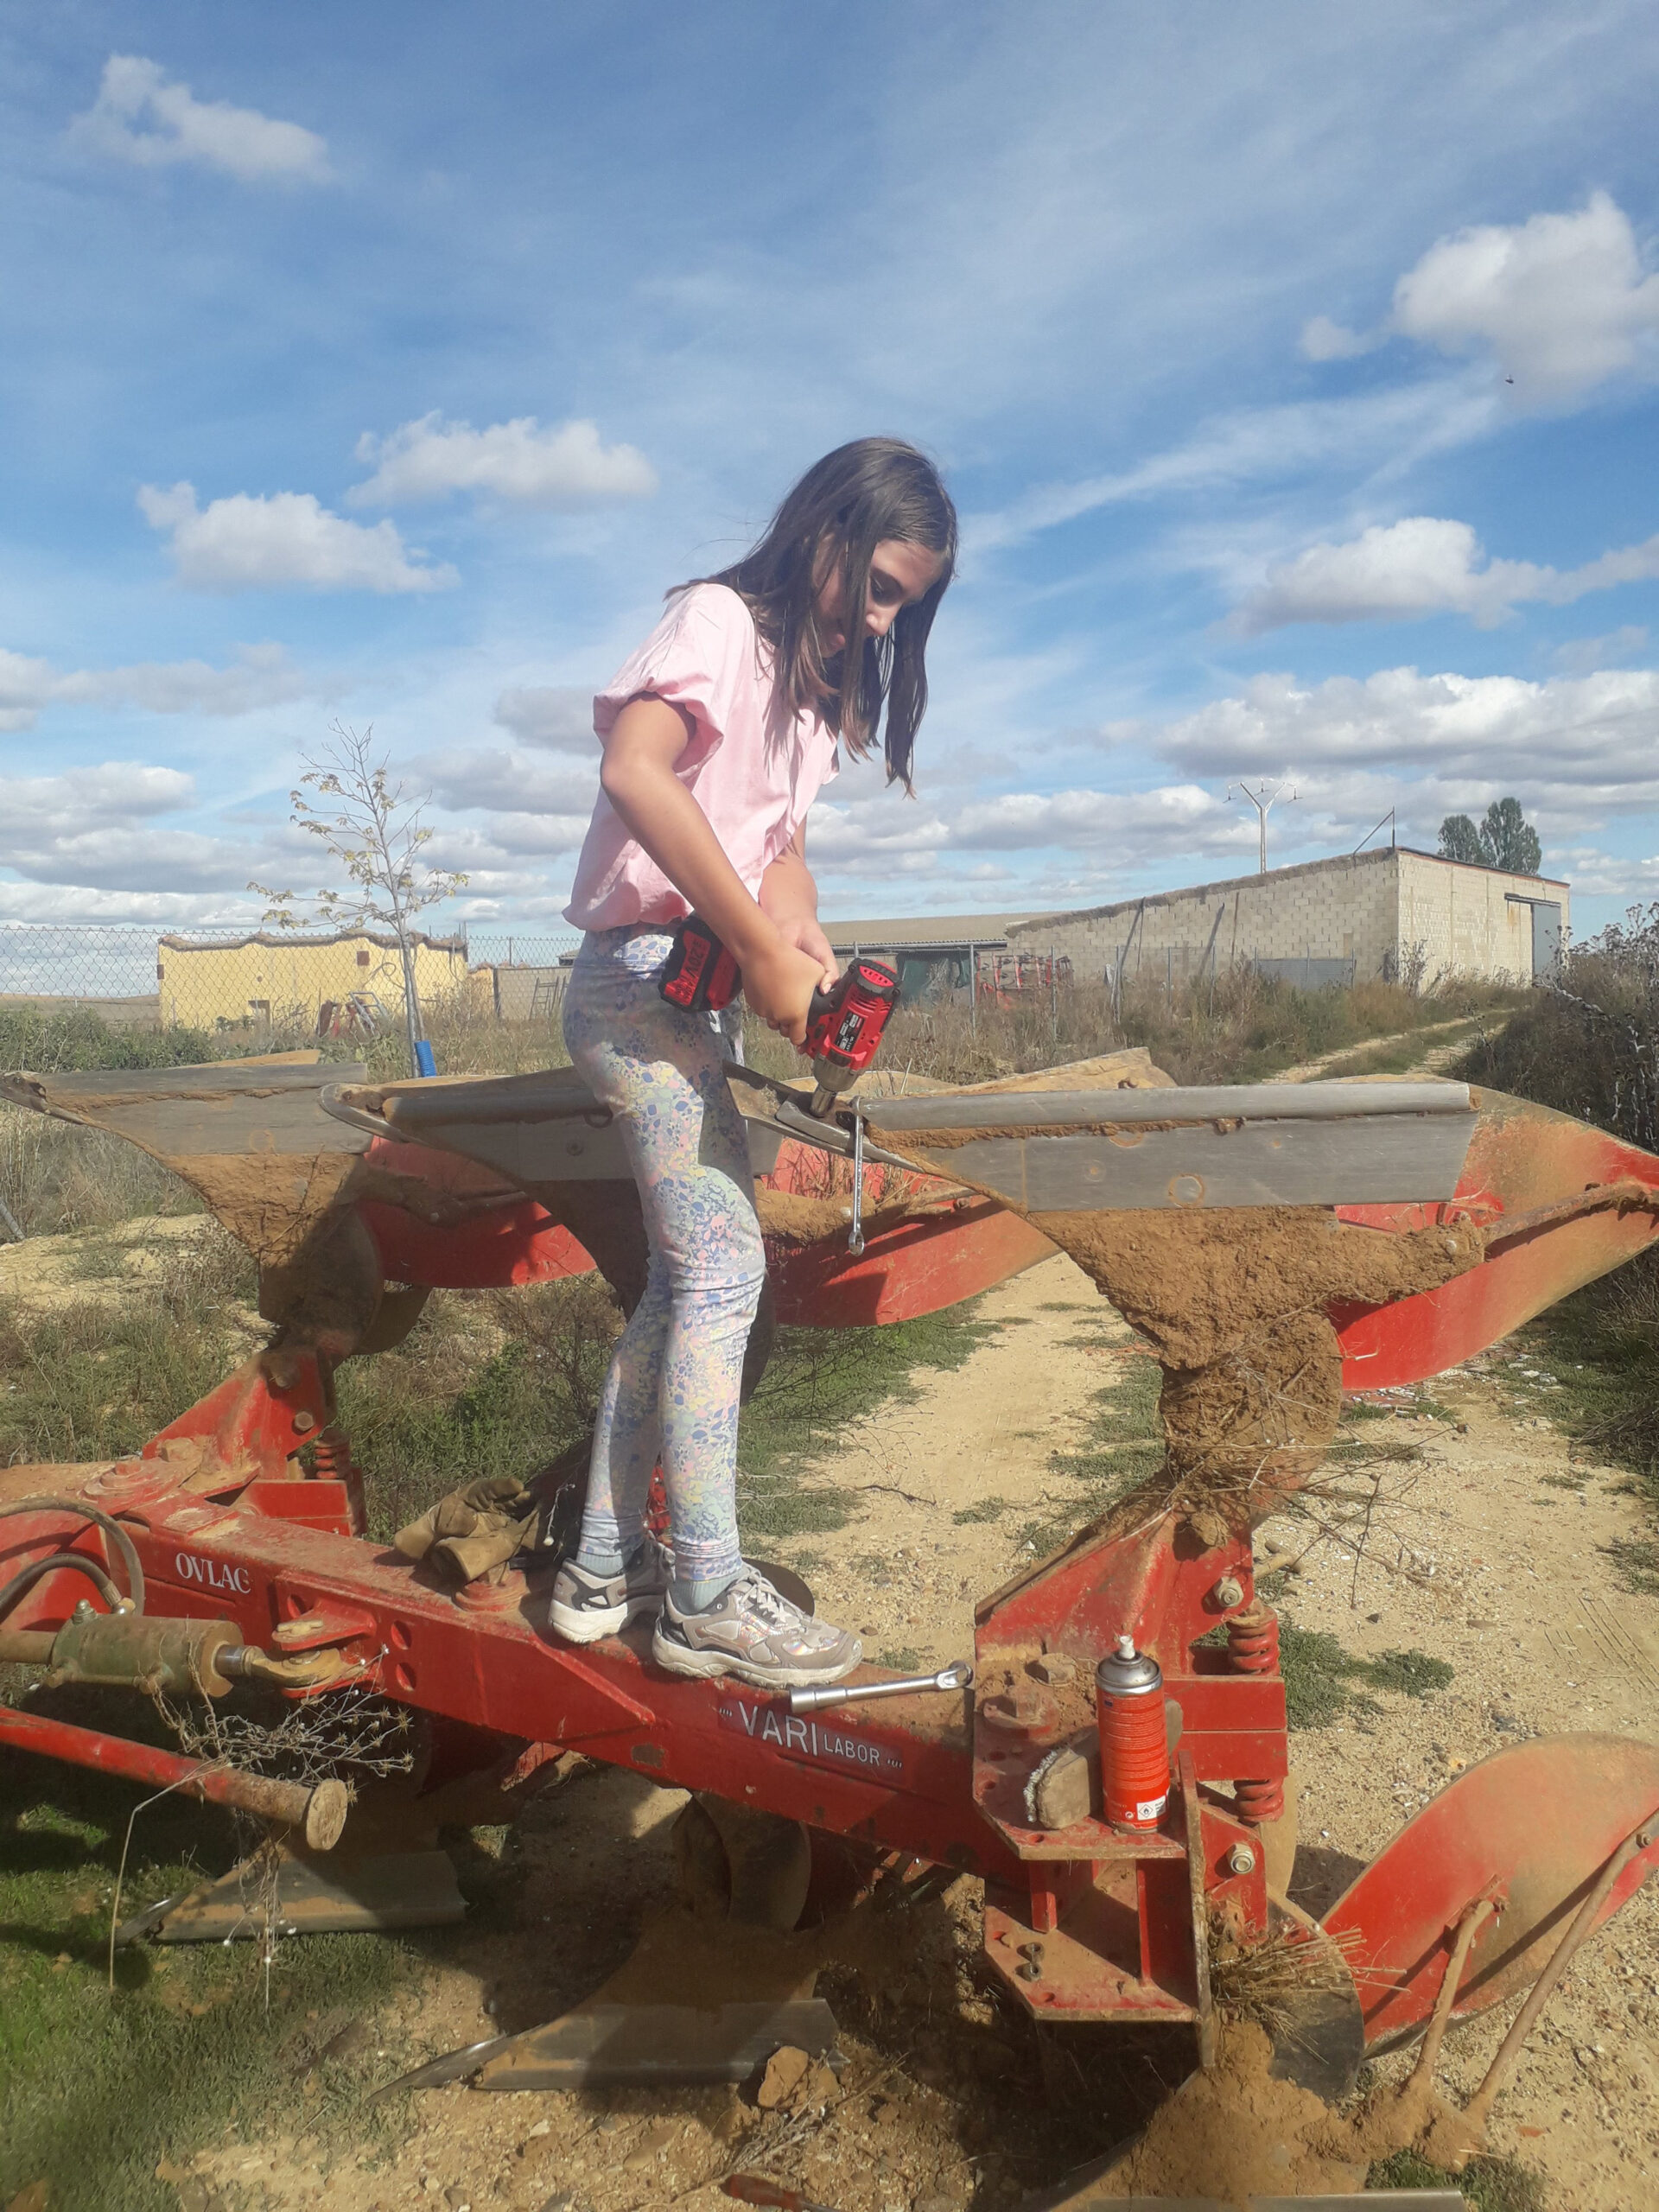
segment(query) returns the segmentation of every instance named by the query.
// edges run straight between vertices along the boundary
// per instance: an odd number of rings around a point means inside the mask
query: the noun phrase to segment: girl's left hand
[[[836,957],[825,934],[816,918],[809,916],[778,922],[777,926],[784,942],[821,963],[823,972],[823,985],[826,989],[837,980],[841,972]]]

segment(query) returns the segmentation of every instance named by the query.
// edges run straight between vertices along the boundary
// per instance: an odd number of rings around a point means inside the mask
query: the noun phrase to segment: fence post
[[[1056,946],[1052,942],[1050,952],[1051,983],[1051,1018],[1052,1040],[1058,1046],[1058,970]]]
[[[968,950],[968,976],[970,997],[970,1036],[976,1040],[977,984],[976,945],[970,940]]]

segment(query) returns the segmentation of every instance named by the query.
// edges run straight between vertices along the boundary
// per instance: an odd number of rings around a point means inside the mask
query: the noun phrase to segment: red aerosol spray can
[[[1098,1662],[1096,1671],[1097,1720],[1105,1818],[1114,1825],[1146,1831],[1156,1828],[1167,1801],[1170,1777],[1163,1676],[1151,1656],[1137,1653],[1133,1638],[1125,1635],[1117,1637],[1116,1652]]]

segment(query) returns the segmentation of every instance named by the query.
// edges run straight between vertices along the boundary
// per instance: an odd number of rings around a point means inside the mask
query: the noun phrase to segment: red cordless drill
[[[817,1086],[810,1109],[820,1120],[831,1109],[840,1092],[870,1065],[899,996],[899,975],[887,963],[861,955],[828,990],[814,991],[803,1050],[811,1062]],[[690,913],[673,925],[673,944],[660,980],[661,996],[685,1011],[721,1011],[741,988],[741,976],[731,954],[705,920]]]
[[[817,1085],[810,1110],[814,1118],[822,1120],[833,1106],[838,1095],[870,1065],[899,998],[899,977],[894,969],[885,962],[860,955],[829,989],[814,992],[803,1050],[811,1062]]]

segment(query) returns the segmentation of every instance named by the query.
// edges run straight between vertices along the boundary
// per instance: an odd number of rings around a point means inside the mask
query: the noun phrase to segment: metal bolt
[[[94,1611],[89,1599],[84,1598],[77,1601],[73,1610],[72,1618],[77,1622],[87,1621],[93,1618]]]
[[[292,1426],[298,1433],[306,1434],[317,1426],[316,1417],[308,1411],[302,1410],[293,1415]]]
[[[1242,1605],[1244,1597],[1243,1586],[1238,1578],[1230,1573],[1222,1576],[1214,1586],[1211,1592],[1211,1600],[1219,1610],[1229,1611]]]
[[[1238,1842],[1232,1846],[1228,1854],[1226,1862],[1229,1872],[1235,1876],[1244,1876],[1253,1872],[1257,1864],[1256,1854],[1253,1847],[1247,1843]]]

